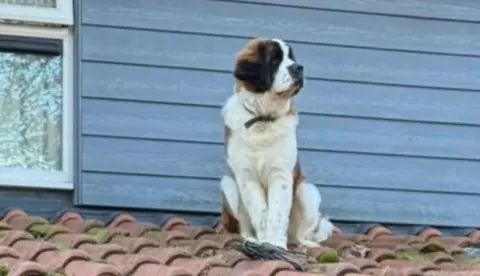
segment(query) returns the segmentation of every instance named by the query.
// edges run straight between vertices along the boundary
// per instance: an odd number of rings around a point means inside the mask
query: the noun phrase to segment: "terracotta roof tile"
[[[53,221],[30,215],[19,209],[11,209],[4,213],[0,225],[0,275],[34,276],[39,275],[71,276],[75,275],[98,276],[147,276],[151,275],[168,276],[330,276],[360,276],[364,275],[401,276],[480,276],[480,230],[474,229],[464,232],[465,236],[449,236],[434,227],[419,227],[411,235],[395,233],[386,226],[375,224],[359,226],[360,234],[347,234],[338,227],[332,237],[314,249],[292,245],[291,250],[306,253],[308,266],[304,272],[296,271],[293,265],[284,261],[273,261],[251,260],[244,254],[235,250],[241,243],[240,236],[228,233],[219,225],[192,225],[184,218],[173,216],[158,224],[139,220],[127,213],[116,214],[107,221],[88,219],[78,212],[64,212]]]

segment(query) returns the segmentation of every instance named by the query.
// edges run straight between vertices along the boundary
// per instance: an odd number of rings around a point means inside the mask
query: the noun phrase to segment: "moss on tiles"
[[[0,221],[0,231],[10,230],[11,228],[8,224],[2,221]]]
[[[336,250],[332,250],[324,253],[317,257],[317,262],[320,263],[335,263],[339,262],[340,259],[337,251]]]
[[[471,258],[467,258],[463,261],[466,263],[471,264],[480,264],[480,257],[473,257]]]
[[[419,249],[420,252],[423,253],[428,253],[441,252],[445,252],[447,253],[445,249],[442,245],[435,242],[431,242],[427,244],[426,244]]]
[[[9,272],[9,270],[8,266],[4,265],[0,265],[0,276],[7,276]]]
[[[103,264],[108,264],[106,260],[100,259],[94,259],[95,262]]]
[[[54,243],[56,244],[55,245],[57,249],[62,250],[70,249],[70,246],[69,248],[68,244],[58,241]]]
[[[395,254],[395,258],[399,260],[418,261],[422,261],[426,260],[426,256],[423,255],[416,252],[410,252],[407,251],[403,252],[399,252]]]
[[[45,237],[50,229],[51,226],[47,224],[36,224],[31,227],[30,226],[29,232],[33,235],[35,239],[40,239]]]
[[[102,244],[107,243],[112,236],[112,235],[108,229],[98,229],[98,228],[94,230],[96,231],[92,231],[89,233],[97,243]]]
[[[63,268],[58,268],[60,269],[56,269],[55,271],[48,273],[48,276],[66,276],[66,273],[65,273]]]
[[[49,224],[49,221],[46,219],[42,217],[38,216],[29,216],[30,225],[31,224]]]

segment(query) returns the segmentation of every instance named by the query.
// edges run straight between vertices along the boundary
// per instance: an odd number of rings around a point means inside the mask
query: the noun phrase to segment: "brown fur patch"
[[[290,103],[290,105],[289,109],[286,114],[289,115],[297,115],[297,113],[295,109],[294,110],[294,105],[293,98]],[[298,164],[298,159],[297,162]]]
[[[272,44],[269,39],[260,37],[250,40],[245,46],[245,47],[236,54],[235,64],[236,68],[241,61],[255,62],[259,62],[259,53],[260,45],[264,44],[267,55],[270,53],[273,48]],[[248,91],[252,91],[255,89],[248,83],[237,79],[236,82],[238,88],[243,88]],[[237,89],[237,92],[242,91],[242,89]],[[268,55],[266,58],[268,59]]]
[[[266,43],[269,39],[259,37],[261,38],[256,38],[251,40],[246,44],[244,48],[239,51],[236,55],[236,62],[243,60],[254,61],[258,61],[258,52],[259,48],[262,43]]]
[[[228,207],[228,203],[227,203],[225,198],[222,194],[222,207],[221,216],[220,220],[225,230],[231,233],[239,234],[240,230],[239,226],[239,222],[237,220],[231,213]]]
[[[300,163],[298,159],[294,167],[293,174],[293,188],[294,194],[295,194],[298,187],[300,185],[305,181],[305,177],[303,175],[301,171]]]
[[[238,93],[242,91],[242,90],[246,90],[246,87],[244,86],[244,82],[239,80],[235,80],[235,92]]]

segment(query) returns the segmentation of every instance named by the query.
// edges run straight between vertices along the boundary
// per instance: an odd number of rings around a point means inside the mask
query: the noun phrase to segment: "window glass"
[[[62,57],[58,55],[46,55],[10,52],[0,50],[0,168],[17,168],[51,170],[62,170]]]

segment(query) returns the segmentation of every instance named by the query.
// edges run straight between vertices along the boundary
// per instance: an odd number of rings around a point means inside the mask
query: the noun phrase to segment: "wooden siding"
[[[213,227],[219,220],[219,215],[214,213],[210,214],[194,212],[180,213],[170,210],[163,211],[138,209],[94,207],[80,207],[72,204],[72,193],[68,191],[42,190],[34,189],[15,189],[6,187],[0,190],[0,216],[3,217],[7,211],[18,207],[31,216],[40,216],[54,223],[64,212],[79,212],[86,219],[95,219],[100,220],[108,224],[114,217],[122,213],[127,213],[135,218],[140,222],[151,222],[161,225],[168,219],[174,216],[185,218],[192,225],[197,225],[207,227]],[[335,225],[341,229],[346,234],[363,234],[374,225],[378,224],[367,222],[356,223],[335,221]],[[394,235],[415,235],[427,226],[421,225],[412,225],[384,224],[382,225],[393,231]],[[455,227],[436,227],[446,236],[465,236],[473,231],[475,228]]]
[[[333,219],[343,220],[465,226],[479,226],[480,188],[477,184],[480,173],[480,65],[478,51],[480,44],[479,4],[474,1],[459,1],[454,7],[452,1],[444,0],[422,5],[415,1],[375,1],[369,0],[325,1],[303,0],[292,6],[291,1],[277,0],[238,1],[144,0],[81,0],[81,22],[79,43],[81,58],[81,152],[82,180],[76,192],[79,204],[215,213],[219,210],[218,180],[224,172],[220,107],[231,92],[233,55],[252,36],[281,37],[289,41],[306,68],[307,84],[297,101],[301,116],[299,131],[300,158],[308,179],[319,186],[324,199],[323,207]]]

